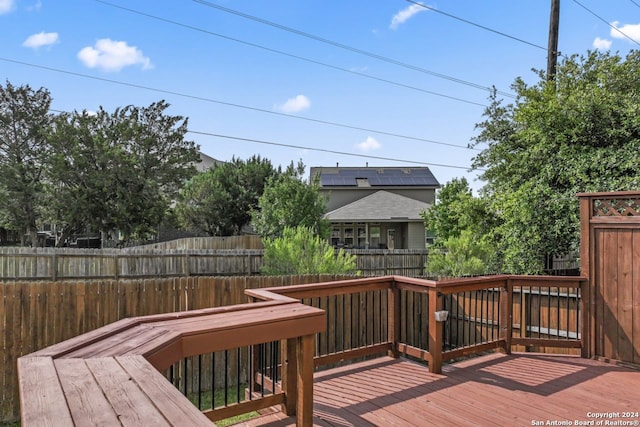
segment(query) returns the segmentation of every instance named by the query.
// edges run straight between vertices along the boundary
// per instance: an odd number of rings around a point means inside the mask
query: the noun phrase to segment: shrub
[[[449,237],[443,244],[441,249],[435,249],[429,256],[426,267],[428,275],[443,277],[455,277],[484,274],[488,273],[488,269],[493,251],[487,239],[485,238],[479,239],[469,230],[463,230],[459,237]]]
[[[345,252],[341,249],[336,253],[335,249],[325,240],[314,233],[310,227],[284,227],[282,237],[264,239],[264,262],[261,272],[266,275],[317,274],[341,274],[356,273],[356,257]]]

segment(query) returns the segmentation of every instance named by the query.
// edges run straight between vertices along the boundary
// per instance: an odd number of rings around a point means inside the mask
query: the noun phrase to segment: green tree
[[[269,180],[263,194],[259,199],[258,208],[252,212],[252,223],[256,231],[265,238],[271,238],[281,236],[285,227],[308,227],[321,237],[327,237],[329,230],[329,222],[323,218],[326,208],[326,201],[318,192],[319,185],[317,181],[307,182],[303,178],[305,166],[301,163],[294,167],[293,162],[283,174],[278,175]]]
[[[50,202],[49,214],[51,221],[64,228],[64,237],[74,233],[87,230],[108,232],[119,231],[126,241],[133,237],[145,238],[159,225],[182,184],[195,173],[194,163],[200,160],[196,145],[184,139],[187,129],[187,120],[179,116],[170,116],[164,112],[170,105],[161,100],[146,107],[128,106],[109,113],[101,108],[94,116],[85,112],[63,113],[55,121],[55,131],[48,140],[52,149],[49,174]]]
[[[240,234],[242,227],[248,224],[251,219],[251,211],[257,208],[259,198],[263,193],[267,181],[279,172],[273,167],[270,161],[259,156],[254,156],[246,161],[234,158],[229,162],[217,165],[207,171],[197,174],[185,185],[180,194],[179,202],[176,207],[176,212],[182,226],[187,229],[194,228],[213,236],[223,236]]]
[[[36,233],[41,214],[43,191],[43,184],[45,168],[44,163],[49,151],[45,139],[50,129],[51,117],[48,112],[51,102],[51,96],[46,89],[33,90],[29,85],[16,87],[7,81],[5,88],[0,85],[0,227],[16,231],[28,236],[31,244],[35,246],[37,242]],[[22,245],[26,243],[23,236]]]
[[[442,243],[441,247],[433,250],[429,255],[426,267],[427,273],[432,276],[445,277],[456,277],[485,274],[491,272],[490,263],[493,253],[491,244],[488,236],[478,239],[476,235],[470,230],[464,230],[457,236],[451,236]]]
[[[341,274],[356,273],[356,257],[341,250],[337,251],[323,238],[317,235],[314,229],[305,226],[295,227],[284,226],[281,237],[264,239],[264,262],[261,272],[266,275],[322,274]]]
[[[542,71],[538,72],[539,81],[531,86],[518,77],[512,86],[517,96],[514,102],[506,105],[494,95],[485,113],[485,120],[477,125],[480,131],[474,145],[484,147],[474,161],[474,167],[484,169],[482,176],[487,182],[485,190],[499,216],[499,223],[495,229],[495,240],[507,271],[515,273],[536,273],[542,270],[545,255],[566,253],[577,248],[579,235],[579,212],[576,194],[582,192],[637,189],[640,184],[640,110],[640,52],[632,51],[624,58],[611,53],[593,52],[564,59],[558,66],[555,81],[547,81]]]
[[[474,196],[465,177],[453,179],[442,186],[437,195],[437,203],[429,209],[421,213],[427,229],[435,235],[437,239],[441,242],[453,237],[459,237],[464,230],[469,230],[479,238],[489,233],[495,222],[495,217],[491,212],[488,200]]]

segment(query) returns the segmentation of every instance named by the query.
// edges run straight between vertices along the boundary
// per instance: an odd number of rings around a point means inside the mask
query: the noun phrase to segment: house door
[[[392,250],[395,249],[395,230],[393,229],[388,229],[387,232],[387,245],[388,249]]]

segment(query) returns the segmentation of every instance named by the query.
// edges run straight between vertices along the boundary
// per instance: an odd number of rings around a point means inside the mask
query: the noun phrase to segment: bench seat
[[[22,426],[151,426],[213,426],[211,419],[201,412],[163,376],[162,371],[186,357],[274,341],[310,337],[326,328],[325,311],[298,303],[279,301],[148,316],[125,319],[22,357],[18,359],[18,370]],[[306,379],[312,382],[313,352],[308,351],[311,370]]]

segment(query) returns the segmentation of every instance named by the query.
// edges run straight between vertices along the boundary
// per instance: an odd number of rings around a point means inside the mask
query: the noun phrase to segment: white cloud
[[[607,39],[602,39],[598,37],[597,36],[593,42],[593,46],[595,49],[608,50],[609,50],[612,44],[612,41]]]
[[[22,46],[37,49],[43,46],[50,46],[57,43],[59,37],[58,33],[52,32],[49,33],[41,32],[40,33],[34,34],[28,37],[22,44]]]
[[[379,149],[382,145],[374,138],[370,136],[369,135],[366,140],[360,143],[356,146],[359,150],[364,152],[371,151]]]
[[[27,7],[27,11],[31,12],[33,11],[38,12],[41,10],[42,6],[42,2],[39,0],[32,6]]]
[[[351,71],[355,73],[364,73],[368,71],[368,67],[366,66],[363,66],[359,67],[354,67],[350,68],[350,72]]]
[[[125,41],[114,41],[108,38],[98,40],[94,47],[88,46],[80,50],[77,55],[78,59],[86,66],[90,68],[98,68],[108,72],[112,71],[116,72],[127,66],[137,65],[141,65],[143,69],[149,69],[153,67],[149,58],[144,56],[142,52],[136,46],[129,46]]]
[[[405,22],[413,16],[420,12],[429,10],[418,4],[411,4],[411,5],[401,10],[393,16],[389,28],[393,30],[397,29],[399,25],[403,24]]]
[[[0,0],[0,15],[3,14],[11,12],[14,9],[15,5],[15,1],[13,0]]]
[[[302,95],[297,95],[296,97],[288,99],[285,103],[279,106],[276,106],[276,109],[285,113],[296,113],[310,108],[311,104],[310,100],[306,96]]]
[[[610,33],[611,37],[619,39],[627,39],[625,35],[629,37],[637,42],[640,42],[640,24],[627,24],[620,26],[618,21],[615,21],[610,24],[615,28],[610,29]],[[616,27],[620,31],[615,30]],[[620,33],[624,33],[624,35]]]

